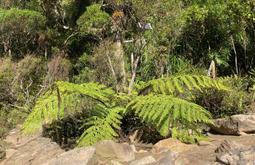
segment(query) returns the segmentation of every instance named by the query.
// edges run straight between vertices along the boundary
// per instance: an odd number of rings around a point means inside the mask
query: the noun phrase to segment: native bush
[[[109,25],[110,20],[110,16],[105,12],[101,10],[101,5],[97,4],[95,4],[90,6],[89,6],[83,15],[81,15],[79,19],[78,18],[77,23],[79,27],[80,32],[87,34],[100,35],[108,23]]]
[[[4,52],[10,56],[14,58],[19,58],[28,53],[34,52],[38,50],[38,46],[37,39],[39,34],[43,32],[45,24],[45,18],[39,13],[35,11],[27,10],[22,10],[13,8],[8,10],[2,9],[0,9],[0,39],[1,51],[0,49],[1,54]]]
[[[42,85],[43,80],[46,73],[46,70],[43,64],[44,63],[41,58],[29,55],[22,60],[18,62],[13,61],[9,58],[4,58],[0,60],[0,118],[2,129],[2,135],[12,128],[16,126],[16,124],[23,122],[27,115],[30,111],[33,106],[34,102],[37,97],[38,93],[41,89],[40,85]]]
[[[231,77],[227,77],[222,80],[226,83],[228,83],[232,90],[228,91],[218,91],[213,89],[207,90],[204,92],[198,92],[196,95],[195,102],[200,105],[204,107],[209,111],[210,111],[213,117],[213,118],[217,118],[229,116],[237,114],[245,113],[249,112],[249,107],[252,103],[253,101],[252,94],[253,93],[248,91],[249,80],[247,78]]]
[[[80,146],[93,144],[100,140],[107,139],[120,139],[135,130],[149,134],[156,134],[154,140],[172,136],[186,142],[194,142],[203,136],[202,130],[206,124],[211,124],[212,119],[246,112],[253,105],[255,87],[252,75],[246,80],[235,78],[219,78],[236,73],[235,77],[241,77],[248,74],[255,63],[254,57],[255,43],[255,3],[251,0],[244,1],[236,0],[159,0],[155,1],[141,0],[103,0],[0,0],[0,57],[5,59],[0,59],[0,119],[0,124],[4,125],[1,135],[25,118],[26,114],[30,114],[23,126],[24,133],[35,133],[42,129],[62,145],[70,143]],[[208,66],[213,69],[215,80],[205,76]],[[79,123],[73,127],[69,126],[75,123]],[[145,135],[148,141],[152,138]],[[126,123],[130,119],[132,123]],[[138,129],[135,124],[139,125]]]
[[[72,65],[69,59],[68,59],[63,56],[65,55],[60,52],[59,52],[47,63],[48,67],[47,74],[44,81],[45,84],[49,84],[50,85],[56,81],[60,80],[64,81],[68,81],[70,77],[71,73]]]
[[[219,65],[224,63],[224,67],[221,67],[220,74],[231,74],[231,70],[235,70],[237,74],[239,69],[242,72],[247,72],[248,68],[252,66],[252,61],[246,59],[251,56],[250,47],[250,41],[252,40],[249,26],[251,26],[254,18],[253,9],[253,5],[247,1],[232,0],[226,1],[220,1],[210,0],[208,1],[192,1],[187,7],[180,18],[183,22],[183,26],[182,33],[178,39],[179,45],[176,50],[178,54],[182,54],[188,59],[192,60],[193,64],[197,64],[200,63],[209,65],[209,61],[212,60],[212,56],[216,59]],[[245,57],[241,55],[245,53]],[[236,62],[233,60],[239,60]]]

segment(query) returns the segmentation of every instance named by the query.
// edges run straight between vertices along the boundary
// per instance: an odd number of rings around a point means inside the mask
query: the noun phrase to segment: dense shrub
[[[67,58],[63,57],[65,55],[60,52],[59,51],[48,63],[48,70],[47,75],[45,79],[45,83],[47,84],[51,84],[55,81],[62,80],[68,81],[70,77],[72,66],[71,62]]]
[[[123,58],[123,50],[121,46],[120,49],[116,47],[116,43],[108,41],[109,42],[103,42],[95,48],[92,55],[89,55],[85,53],[80,57],[80,61],[77,64],[77,69],[79,69],[79,75],[75,76],[76,83],[77,82],[82,82],[82,80],[84,80],[83,82],[94,81],[99,82],[108,86],[116,87],[118,82],[121,80],[123,74],[120,65],[121,65],[121,60],[120,54]]]
[[[197,93],[196,98],[196,103],[205,107],[206,107],[206,109],[210,111],[214,118],[224,117],[227,116],[244,113],[249,112],[249,107],[253,101],[252,94],[247,91],[247,82],[248,80],[244,78],[231,77],[229,78],[225,78],[225,79],[231,87],[231,91],[224,91],[208,90],[205,92],[201,93]]]
[[[95,5],[88,6],[86,11],[77,21],[77,23],[81,32],[84,33],[90,33],[96,35],[100,35],[104,28],[105,28],[106,24],[110,22],[110,16],[105,12],[101,10],[101,5],[97,4],[93,4]]]
[[[41,89],[40,84],[41,86],[43,81],[46,73],[45,62],[41,58],[30,55],[27,55],[21,60],[17,62],[12,61],[10,58],[6,58],[0,59],[0,125],[1,123],[0,137],[4,135],[9,129],[13,128],[16,124],[21,123],[30,111],[36,98],[38,93]]]
[[[17,58],[22,56],[28,53],[37,51],[38,47],[38,42],[37,42],[39,35],[43,30],[45,25],[45,18],[39,13],[34,11],[26,10],[13,9],[15,8],[8,10],[0,9],[0,54],[3,53],[7,53],[10,55],[9,56]]]
[[[16,74],[14,82],[15,83],[20,87],[22,84],[24,88],[30,85],[30,86],[29,90],[32,92],[29,94],[33,95],[36,94],[36,93],[40,87],[39,87],[42,83],[44,80],[46,73],[46,61],[41,58],[34,55],[27,55],[21,60],[17,63],[16,70]]]
[[[79,58],[79,60],[74,67],[75,67],[75,68],[77,72],[77,74],[73,77],[73,81],[77,83],[87,82],[91,81],[95,81],[96,80],[96,76],[95,71],[91,69],[91,56],[85,53]]]
[[[209,1],[191,1],[190,4],[182,14],[182,18],[184,22],[184,26],[182,30],[182,34],[178,40],[180,44],[177,48],[178,54],[181,53],[195,64],[208,64],[209,61],[214,58],[218,63],[218,65],[222,65],[219,73],[223,75],[230,74],[235,70],[235,73],[242,72],[247,72],[247,69],[253,65],[253,60],[247,60],[248,58],[253,58],[252,51],[249,50],[255,48],[250,45],[254,39],[254,35],[251,35],[250,27],[253,27],[254,23],[254,4],[250,1],[229,0],[225,1],[207,0]],[[234,58],[238,58],[238,64],[235,63]]]
[[[11,85],[15,76],[15,66],[8,57],[7,59],[0,59],[0,101],[3,103],[8,103],[6,104],[13,102],[15,99],[12,93]]]

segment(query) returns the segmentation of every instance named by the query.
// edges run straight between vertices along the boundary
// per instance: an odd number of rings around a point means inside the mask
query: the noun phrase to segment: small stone
[[[137,152],[138,153],[147,153],[149,151],[145,150],[142,149]]]
[[[160,141],[153,146],[153,151],[154,153],[158,152],[161,153],[159,152],[171,151],[177,153],[179,153],[187,151],[191,149],[193,145],[185,144],[176,139],[170,138],[167,139],[165,139]]]

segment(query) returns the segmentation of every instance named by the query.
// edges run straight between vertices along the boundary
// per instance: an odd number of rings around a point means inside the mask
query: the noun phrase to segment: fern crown
[[[220,90],[229,90],[220,80],[213,80],[208,77],[193,75],[182,75],[167,78],[152,80],[147,83],[140,91],[140,95],[135,96],[131,95],[116,93],[111,89],[96,83],[75,84],[61,81],[55,83],[53,87],[44,93],[37,101],[32,112],[23,125],[23,133],[28,134],[32,134],[38,132],[44,124],[50,124],[54,121],[63,119],[63,118],[80,112],[89,114],[83,125],[84,131],[80,138],[77,141],[78,146],[82,146],[91,145],[101,140],[108,139],[115,139],[118,135],[117,130],[120,130],[121,121],[124,115],[129,112],[133,112],[144,122],[155,126],[162,136],[167,136],[171,135],[184,141],[194,141],[194,138],[201,136],[201,125],[212,123],[210,113],[202,107],[179,96],[187,91],[200,90],[207,88],[214,88]]]

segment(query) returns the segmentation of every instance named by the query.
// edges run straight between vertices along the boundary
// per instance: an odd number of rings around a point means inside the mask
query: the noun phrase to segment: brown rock
[[[223,164],[232,165],[237,165],[246,164],[244,165],[254,164],[255,160],[255,148],[250,146],[245,146],[229,141],[225,140],[224,142],[220,144],[220,145],[216,150],[217,155],[216,156],[216,161]]]
[[[147,156],[142,158],[131,162],[129,165],[146,165],[151,164],[156,162],[155,158],[152,156]]]
[[[208,141],[199,141],[198,144],[200,146],[204,146],[213,145],[212,142]]]
[[[228,153],[232,151],[233,150],[241,150],[239,149],[243,148],[243,146],[232,141],[229,140],[225,140],[216,148],[215,152],[217,153],[221,153],[226,152]]]
[[[211,131],[222,134],[229,135],[240,135],[244,133],[255,133],[255,115],[253,114],[245,115],[241,114],[243,115],[234,115],[227,118],[220,119],[216,119],[214,122],[214,125],[211,126]]]
[[[113,165],[123,165],[123,164],[115,160],[111,160],[110,164]]]
[[[172,165],[176,164],[174,163],[177,157],[177,155],[169,151],[161,154],[160,155],[157,161],[157,165],[167,165],[165,164],[169,165],[171,165],[174,164]]]
[[[56,143],[50,141],[52,140],[49,139],[40,137],[40,138],[35,139],[25,143],[26,144],[20,145],[17,147],[15,152],[9,157],[2,162],[0,164],[7,165],[26,165],[28,164],[33,165],[37,165],[45,163],[47,160],[51,159],[57,155],[58,155],[64,152]]]
[[[217,161],[224,164],[229,165],[237,165],[238,160],[239,162],[239,157],[236,155],[232,155],[228,153],[226,153],[222,155],[219,157],[218,155],[216,158]]]
[[[152,150],[154,151],[152,152],[164,152],[168,150],[173,152],[178,153],[184,152],[190,150],[192,147],[193,146],[189,144],[185,144],[176,139],[170,138],[166,139],[160,141],[154,145]]]
[[[123,143],[124,144],[120,144],[110,140],[105,140],[100,142],[95,145],[96,150],[96,154],[100,156],[101,157],[106,158],[117,159],[123,162],[126,162],[131,161],[135,159],[135,155],[133,150],[131,146],[127,144]]]
[[[59,155],[51,160],[43,164],[44,165],[79,165],[88,165],[93,164],[93,161],[95,160],[92,159],[95,153],[95,148],[93,147],[88,147],[86,148],[80,148],[72,150],[69,151]]]

